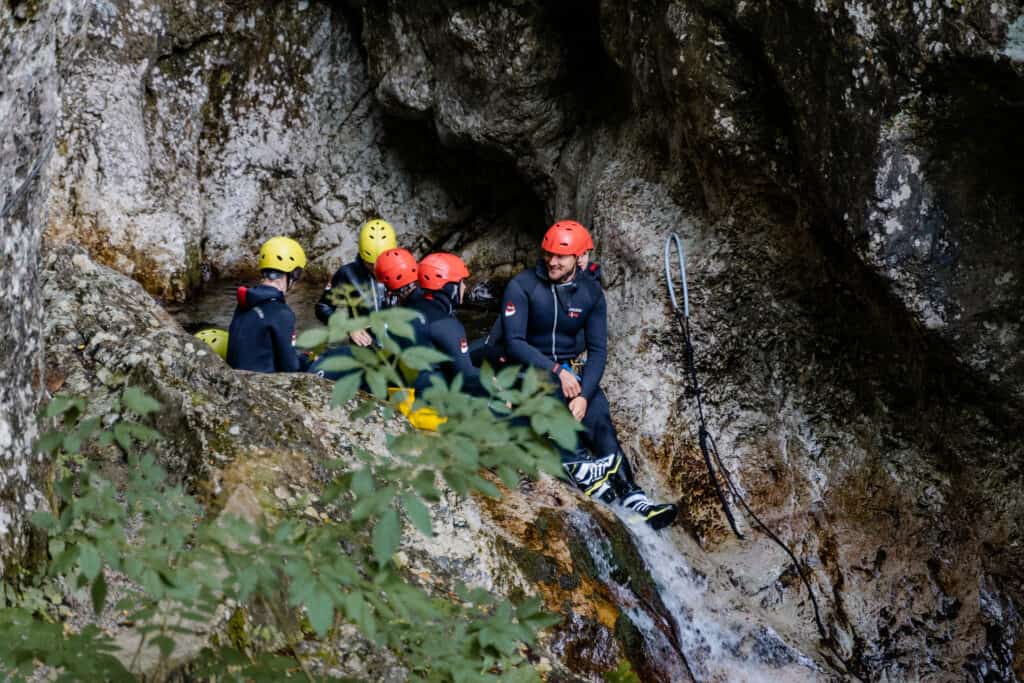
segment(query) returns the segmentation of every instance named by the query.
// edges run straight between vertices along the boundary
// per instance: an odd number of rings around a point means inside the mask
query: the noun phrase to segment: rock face
[[[906,678],[950,671],[975,679],[1019,677],[1023,636],[1016,606],[1022,598],[1019,570],[1021,375],[1019,362],[1021,215],[1017,190],[1021,69],[1012,39],[1020,30],[1019,6],[931,3],[897,10],[876,2],[759,4],[753,2],[564,3],[564,15],[534,3],[461,7],[448,3],[375,5],[364,10],[366,40],[409,49],[367,53],[381,103],[399,113],[431,117],[449,139],[515,159],[554,217],[575,216],[595,230],[612,312],[610,363],[605,382],[625,441],[642,462],[642,481],[663,493],[683,495],[688,525],[717,561],[717,575],[732,575],[745,564],[752,545],[730,541],[696,450],[692,403],[684,399],[681,341],[665,305],[660,245],[671,230],[681,233],[689,256],[694,335],[709,415],[740,491],[808,562],[825,609],[829,643],[822,651],[845,676]],[[762,586],[773,585],[782,601],[796,599],[799,585],[784,579],[767,543],[741,585],[752,601]],[[533,95],[556,92],[541,115]],[[927,662],[902,653],[929,651]],[[514,38],[490,45],[497,32]],[[590,79],[572,69],[586,63]]]
[[[294,236],[305,246],[314,272],[323,277],[354,256],[358,226],[370,217],[384,216],[395,225],[403,244],[418,239],[431,243],[464,229],[521,221],[519,180],[499,169],[494,176],[509,186],[489,207],[473,198],[481,178],[454,156],[447,162],[450,172],[438,174],[430,131],[390,131],[374,100],[351,13],[325,3],[280,4],[248,8],[221,1],[185,9],[180,3],[119,3],[81,6],[61,42],[76,51],[59,65],[63,98],[48,235],[51,242],[78,241],[101,261],[135,277],[151,292],[167,299],[185,299],[210,276],[253,273],[258,244],[277,233]]]
[[[241,272],[256,242],[280,229],[303,238],[320,272],[351,254],[357,223],[378,212],[395,221],[403,242],[422,250],[446,248],[467,254],[474,275],[500,281],[530,260],[530,245],[553,218],[576,217],[594,231],[610,304],[610,360],[604,383],[624,442],[645,487],[682,502],[684,530],[638,546],[648,562],[684,568],[655,582],[688,597],[664,609],[676,617],[675,641],[703,680],[736,680],[789,666],[815,678],[1009,680],[1024,678],[1022,507],[1024,208],[1018,187],[1024,148],[1019,112],[1024,96],[1024,22],[1018,2],[923,2],[897,7],[876,0],[761,3],[708,0],[520,2],[304,3],[242,8],[223,2],[192,9],[154,1],[82,8],[60,25],[61,125],[51,170],[50,239],[83,241],[94,257],[132,275],[156,295],[182,298],[199,284],[202,271]],[[737,488],[757,513],[805,561],[828,637],[819,639],[806,594],[784,554],[757,533],[750,515],[738,513],[746,541],[731,538],[702,465],[680,337],[664,294],[662,242],[674,230],[687,250],[693,334],[706,414]],[[97,326],[92,349],[120,374],[147,381],[164,365],[237,393],[250,382],[320,392],[304,378],[238,379],[185,353],[184,337],[138,349],[133,362]],[[571,583],[581,547],[529,563],[530,549],[548,542],[531,511],[497,525],[517,528],[507,587]],[[203,480],[237,456],[238,440],[196,436],[177,456],[181,475]],[[596,597],[585,609],[573,595],[596,650],[584,656],[594,671],[612,667],[600,657],[629,640]],[[242,415],[219,398],[208,409],[172,414],[204,436]],[[571,666],[583,648],[559,645],[549,651]],[[187,387],[166,379],[172,404],[186,406]],[[104,379],[73,369],[83,392]],[[299,420],[288,438],[306,444],[310,427]],[[288,407],[271,402],[267,417],[281,423]],[[584,523],[561,511],[553,528]],[[660,677],[638,658],[635,668],[651,681]],[[615,592],[597,580],[585,594]],[[169,323],[151,312],[153,335]],[[278,435],[254,434],[265,449]]]
[[[39,282],[39,250],[48,193],[47,165],[53,149],[56,114],[56,67],[54,29],[61,5],[51,2],[40,8],[34,3],[12,2],[0,7],[0,108],[0,269],[7,287],[0,308],[7,329],[0,339],[0,465],[0,578],[17,578],[7,572],[23,564],[28,547],[27,515],[44,504],[43,494],[45,466],[31,451],[37,434],[35,414],[42,389],[42,312]]]

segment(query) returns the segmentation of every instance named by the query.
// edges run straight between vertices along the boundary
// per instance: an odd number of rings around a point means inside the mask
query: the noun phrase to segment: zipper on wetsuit
[[[556,338],[557,320],[558,302],[555,290],[555,285],[551,284],[551,291],[553,299],[553,315],[552,338],[552,343],[551,347],[552,353],[552,360],[556,362],[558,361],[556,353]]]

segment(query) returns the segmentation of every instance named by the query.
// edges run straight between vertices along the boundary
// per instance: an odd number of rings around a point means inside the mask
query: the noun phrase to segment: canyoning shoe
[[[622,505],[637,515],[651,526],[655,530],[661,529],[671,524],[677,515],[677,507],[670,503],[653,503],[642,490],[637,489],[622,498]]]
[[[621,457],[617,452],[602,458],[579,460],[563,463],[563,467],[575,484],[589,496],[596,496],[608,503],[608,495],[614,501],[614,492],[608,482],[609,478],[619,471],[622,463]]]
[[[591,496],[600,500],[607,504],[613,503],[616,499],[616,495],[613,487],[607,482],[605,482],[596,490],[591,494]]]

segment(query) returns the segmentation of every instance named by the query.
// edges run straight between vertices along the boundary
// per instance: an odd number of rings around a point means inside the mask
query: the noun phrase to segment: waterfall
[[[811,658],[790,646],[768,623],[767,619],[751,613],[749,597],[733,586],[710,580],[707,574],[688,562],[682,548],[682,535],[669,531],[656,532],[616,504],[612,508],[626,527],[656,587],[661,605],[647,605],[621,576],[622,568],[615,565],[609,540],[593,518],[582,512],[575,513],[573,523],[583,538],[600,577],[620,602],[620,607],[642,634],[649,653],[669,653],[661,663],[674,681],[749,683],[785,681],[818,681],[827,675]],[[666,629],[665,616],[671,621]]]

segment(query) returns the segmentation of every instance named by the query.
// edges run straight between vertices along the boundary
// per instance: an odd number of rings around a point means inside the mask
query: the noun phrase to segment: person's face
[[[586,269],[589,263],[589,258],[592,251],[588,250],[582,254],[578,258],[578,265],[580,269]]]
[[[548,252],[544,252],[543,257],[549,279],[554,282],[560,282],[569,278],[575,271],[579,259],[573,255],[561,255]]]

